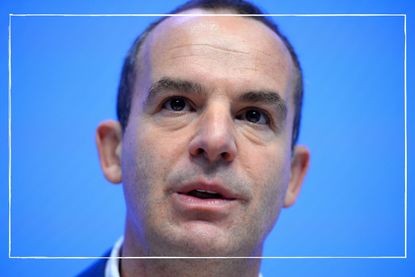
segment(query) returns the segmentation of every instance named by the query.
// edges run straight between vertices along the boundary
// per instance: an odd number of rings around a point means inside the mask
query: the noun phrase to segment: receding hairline
[[[240,14],[236,9],[228,8],[216,8],[212,9],[204,8],[194,8],[177,13],[177,15],[187,17],[190,15],[194,15],[196,16],[205,14],[212,14],[216,15],[220,17],[222,16],[233,15],[236,17],[240,17],[251,21],[255,23],[259,23],[272,35],[274,39],[278,41],[281,49],[283,49],[283,55],[287,57],[294,74],[293,80],[294,84],[297,83],[300,76],[301,75],[300,70],[296,64],[283,38],[274,30],[262,21],[250,16],[246,14]],[[135,75],[140,73],[140,69],[144,69],[142,67],[145,60],[145,53],[149,53],[152,49],[149,45],[150,42],[154,42],[157,38],[154,37],[154,35],[163,25],[168,23],[169,20],[177,19],[177,16],[167,16],[159,21],[155,26],[143,34],[142,41],[138,47],[135,51],[135,58],[136,62],[134,66]],[[137,78],[135,76],[135,81]]]

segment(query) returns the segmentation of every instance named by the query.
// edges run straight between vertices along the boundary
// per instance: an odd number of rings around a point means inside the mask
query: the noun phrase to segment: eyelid
[[[259,125],[267,125],[272,127],[274,122],[273,123],[273,119],[270,113],[262,108],[254,107],[250,106],[252,107],[247,107],[243,109],[237,114],[236,118],[237,118],[241,115],[250,110],[254,110],[260,113],[265,117],[266,123],[263,124],[259,123],[249,122],[248,120],[249,123]]]
[[[195,110],[195,106],[193,102],[188,98],[179,94],[171,94],[173,95],[166,96],[161,102],[159,110],[160,109],[166,109],[165,106],[168,102],[169,101],[173,100],[175,98],[180,98],[184,100],[189,107],[190,112]],[[183,111],[172,111],[175,112],[181,112]],[[168,109],[167,110],[171,111],[173,110]]]

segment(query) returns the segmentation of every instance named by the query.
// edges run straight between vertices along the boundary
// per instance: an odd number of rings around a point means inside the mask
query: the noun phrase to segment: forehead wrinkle
[[[251,52],[235,50],[214,45],[197,43],[198,44],[185,44],[178,46],[171,47],[165,52],[166,56],[165,61],[169,60],[173,62],[177,59],[186,59],[194,57],[207,58],[210,60],[218,62],[218,64],[229,69],[242,70],[250,70],[258,73],[259,66],[263,66],[269,76],[275,76],[274,72],[279,71],[282,69],[286,70],[287,66],[280,58],[261,50],[257,49],[251,49]],[[196,65],[195,60],[192,60],[191,64]],[[185,60],[178,63],[181,64],[186,63]]]
[[[210,43],[186,43],[181,45],[175,46],[167,49],[168,55],[167,55],[169,59],[173,59],[193,57],[208,57],[209,59],[216,60],[223,62],[227,59],[228,60],[232,60],[245,61],[246,64],[247,59],[255,58],[252,53],[245,51],[238,50],[229,48],[225,46],[214,45]],[[251,64],[254,61],[250,61]]]
[[[224,46],[214,45],[206,43],[187,43],[189,44],[184,44],[176,46],[170,48],[170,50],[174,50],[182,48],[192,47],[196,46],[197,47],[202,46],[215,49],[215,50],[219,50],[221,51],[234,53],[241,54],[245,54],[249,55],[250,53],[246,51],[238,50],[225,47]]]

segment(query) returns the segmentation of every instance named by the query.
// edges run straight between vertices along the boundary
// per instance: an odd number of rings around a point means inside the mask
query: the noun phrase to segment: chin
[[[256,244],[252,241],[252,237],[242,232],[236,232],[231,230],[223,229],[211,223],[203,222],[192,222],[183,225],[169,233],[164,233],[165,249],[164,256],[198,257],[242,257],[251,256],[255,252]]]

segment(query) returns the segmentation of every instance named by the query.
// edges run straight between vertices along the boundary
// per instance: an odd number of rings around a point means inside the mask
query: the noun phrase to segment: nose
[[[197,126],[195,134],[192,138],[189,145],[189,152],[192,157],[202,157],[211,163],[219,161],[223,161],[230,162],[234,160],[237,152],[232,116],[226,108],[222,107],[211,107],[202,114]]]

